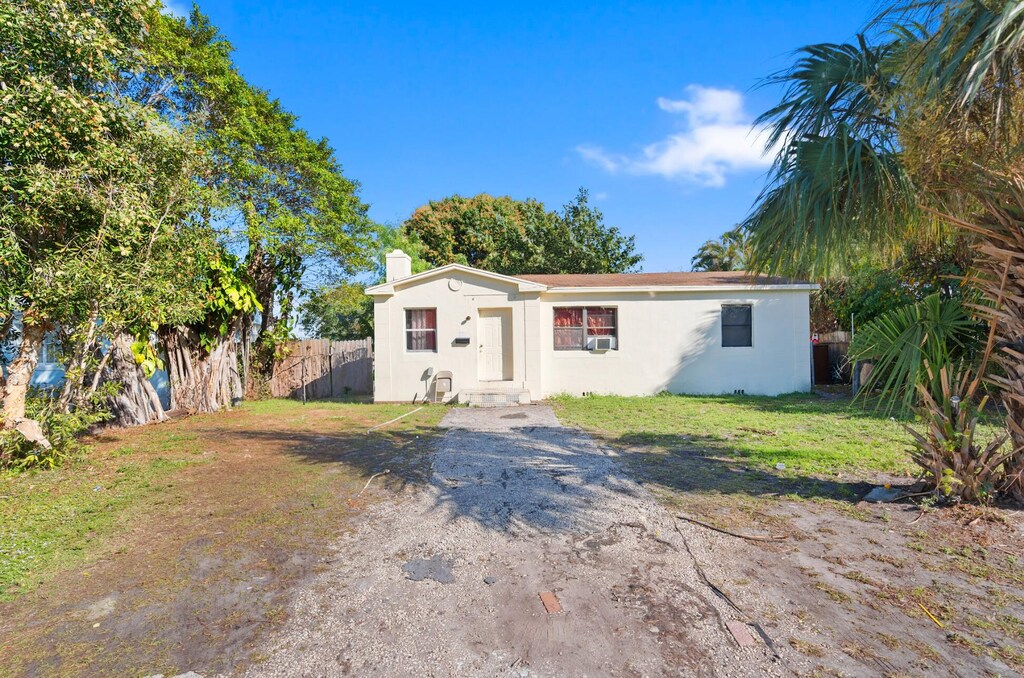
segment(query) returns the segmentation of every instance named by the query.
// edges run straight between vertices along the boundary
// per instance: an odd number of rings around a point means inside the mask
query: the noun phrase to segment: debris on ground
[[[883,485],[874,488],[863,497],[864,501],[879,503],[888,503],[896,501],[904,495],[903,488],[889,487]]]
[[[547,614],[554,614],[562,612],[563,609],[556,595],[552,592],[542,592],[538,594]]]
[[[744,622],[734,620],[726,621],[726,626],[739,647],[746,648],[756,646],[756,642],[748,627]]]

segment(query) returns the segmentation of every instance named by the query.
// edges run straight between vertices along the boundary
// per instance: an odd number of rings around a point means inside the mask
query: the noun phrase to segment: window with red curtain
[[[594,348],[594,342],[597,337],[612,337],[612,349],[617,351],[617,309],[613,307],[563,307],[554,309],[554,319],[553,326],[555,350],[588,350]]]
[[[408,351],[422,351],[437,352],[437,334],[436,309],[406,309],[406,347]]]

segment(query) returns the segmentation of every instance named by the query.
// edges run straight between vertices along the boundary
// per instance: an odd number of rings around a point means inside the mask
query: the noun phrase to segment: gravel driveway
[[[298,599],[284,632],[263,649],[267,660],[251,668],[250,675],[511,675],[516,676],[681,675],[769,675],[786,673],[760,641],[750,648],[739,648],[724,626],[738,617],[702,583],[668,513],[620,469],[613,454],[584,433],[561,426],[550,407],[536,405],[516,408],[454,409],[445,417],[433,460],[433,480],[373,509],[362,525],[339,544],[337,558]],[[548,615],[538,594],[553,591],[563,611]],[[689,537],[700,538],[693,527],[680,526]]]

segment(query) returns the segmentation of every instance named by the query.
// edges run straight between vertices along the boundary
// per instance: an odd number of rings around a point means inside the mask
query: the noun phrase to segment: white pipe
[[[377,429],[397,421],[405,417],[415,413],[423,409],[423,407],[419,407],[411,411],[401,415],[383,423],[376,425],[368,429],[366,433],[368,434]]]

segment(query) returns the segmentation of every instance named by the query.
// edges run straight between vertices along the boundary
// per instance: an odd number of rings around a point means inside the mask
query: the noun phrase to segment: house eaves
[[[800,283],[798,284],[736,285],[671,285],[637,286],[633,285],[623,286],[606,286],[602,287],[586,286],[547,287],[543,292],[551,294],[639,293],[646,294],[696,292],[772,291],[816,291],[821,287],[815,283]]]
[[[504,283],[514,285],[519,292],[542,292],[548,289],[546,285],[515,277],[491,272],[459,264],[450,264],[444,266],[370,287],[365,290],[365,294],[372,296],[390,296],[395,294],[397,288],[402,288],[456,272]]]

